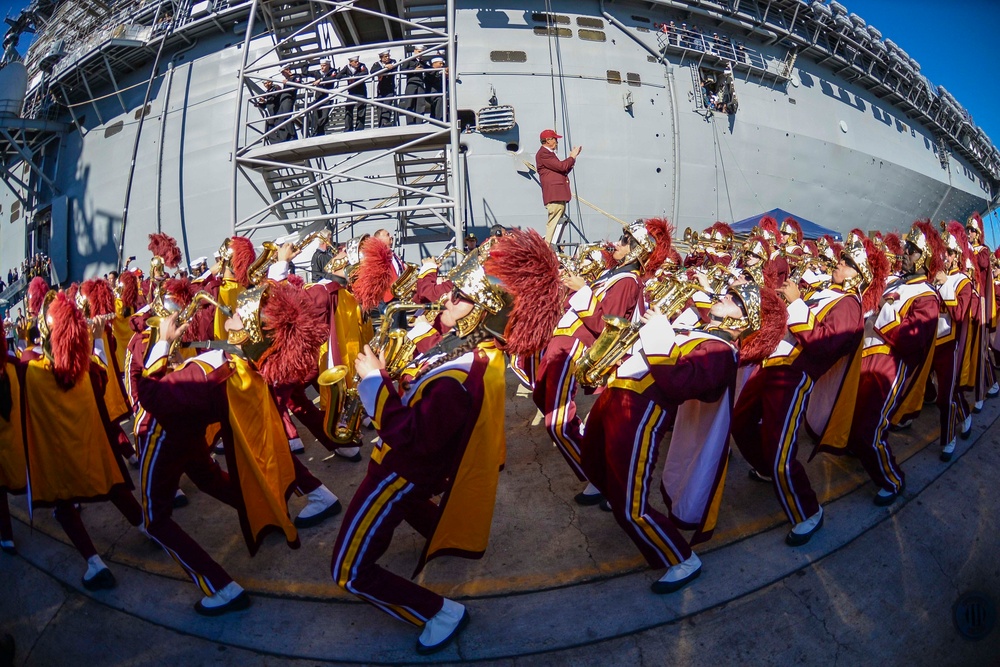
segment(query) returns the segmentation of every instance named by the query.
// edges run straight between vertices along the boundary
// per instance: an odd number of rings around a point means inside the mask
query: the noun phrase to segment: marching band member
[[[181,474],[187,474],[202,491],[237,509],[245,542],[252,556],[257,551],[266,532],[280,529],[291,548],[298,548],[298,535],[287,513],[286,500],[297,484],[297,469],[268,386],[294,382],[312,372],[317,353],[326,335],[324,324],[301,291],[291,285],[269,283],[241,292],[235,312],[225,323],[232,343],[238,345],[245,357],[214,349],[187,360],[173,371],[170,366],[170,347],[183,335],[187,324],[177,326],[177,314],[160,319],[156,339],[146,355],[144,376],[138,382],[139,403],[152,417],[148,442],[141,455],[141,492],[146,530],[181,566],[205,595],[194,607],[202,615],[215,616],[249,607],[248,593],[171,518],[174,496]],[[218,423],[225,446],[228,474],[211,457],[205,437],[207,429]]]
[[[880,310],[867,320],[863,347],[861,373],[856,404],[847,447],[855,453],[879,490],[874,502],[881,506],[892,504],[904,488],[905,476],[895,460],[887,440],[888,426],[895,412],[903,412],[903,419],[909,419],[917,413],[908,414],[906,395],[912,393],[917,399],[910,402],[919,413],[926,379],[933,356],[939,313],[939,297],[928,281],[928,275],[935,275],[942,269],[945,250],[940,236],[928,221],[915,222],[906,236],[901,266],[902,276],[887,286]]]
[[[21,341],[16,351],[20,359],[25,362],[44,357],[40,341],[40,333],[38,327],[38,317],[45,297],[49,290],[49,284],[40,276],[36,276],[30,282],[27,289],[27,316],[25,323],[24,330],[18,332]]]
[[[798,285],[791,280],[785,280],[779,291],[788,304],[788,332],[777,348],[748,380],[740,393],[733,414],[733,438],[741,453],[755,471],[768,471],[778,500],[793,526],[785,541],[790,546],[804,545],[822,525],[823,513],[804,468],[796,457],[798,442],[797,434],[807,410],[807,402],[815,384],[843,358],[853,355],[861,339],[863,328],[860,292],[871,283],[873,278],[863,246],[843,252],[834,273],[831,288],[813,296],[808,303],[802,300]]]
[[[92,345],[85,316],[64,292],[48,292],[40,309],[38,322],[44,357],[21,363],[19,373],[29,494],[31,510],[53,505],[55,517],[88,565],[81,583],[88,590],[108,589],[117,585],[114,576],[100,558],[81,519],[76,503],[110,500],[133,527],[141,525],[141,509],[131,492],[132,483],[122,461],[113,451],[114,434],[102,399],[106,377],[102,369],[91,360]]]
[[[16,555],[17,551],[15,546],[7,496],[11,494],[24,494],[27,486],[26,466],[20,406],[21,384],[18,375],[17,359],[13,350],[8,349],[3,322],[0,319],[0,384],[0,550],[7,554]]]
[[[777,294],[748,281],[732,286],[728,293],[711,307],[711,323],[689,330],[675,329],[665,315],[655,312],[640,329],[638,342],[616,370],[590,413],[583,442],[582,465],[588,478],[609,501],[616,520],[653,568],[667,568],[667,572],[651,587],[656,594],[676,591],[701,574],[701,562],[677,528],[696,530],[692,543],[708,540],[714,527],[725,479],[730,419],[738,363],[754,363],[767,356],[782,338],[788,315]],[[669,422],[674,423],[661,486],[671,516],[664,516],[649,504],[652,474],[657,462],[659,445]]]
[[[985,398],[1000,395],[1000,386],[997,382],[993,368],[986,357],[992,332],[997,329],[997,307],[992,287],[993,279],[989,248],[985,244],[983,221],[978,211],[970,217],[966,224],[966,231],[972,251],[974,268],[970,276],[975,279],[975,291],[978,298],[978,307],[974,306],[973,315],[974,334],[972,344],[966,358],[966,364],[971,380],[970,384],[974,383],[975,397],[974,412],[980,412]]]
[[[559,264],[554,254],[538,233],[516,231],[496,242],[484,266],[469,266],[466,274],[455,278],[455,291],[445,299],[445,306],[459,325],[435,347],[412,361],[399,393],[385,369],[386,360],[371,353],[369,346],[356,360],[361,398],[380,436],[369,467],[343,519],[332,557],[331,574],[338,585],[395,617],[423,627],[415,649],[422,655],[445,648],[468,622],[468,612],[460,605],[380,567],[376,562],[387,549],[397,525],[406,520],[428,539],[416,571],[433,557],[448,554],[480,558],[487,544],[498,477],[506,453],[503,429],[505,365],[501,348],[511,354],[531,354],[542,348],[560,314]],[[446,414],[462,415],[462,419],[445,419]],[[440,494],[440,505],[432,502]]]
[[[932,365],[932,370],[937,382],[935,399],[940,415],[940,443],[942,448],[941,459],[946,462],[951,459],[956,445],[956,426],[960,424],[959,433],[963,439],[969,437],[972,421],[971,412],[958,382],[965,350],[970,343],[973,291],[972,281],[964,270],[966,262],[972,255],[962,223],[951,221],[942,234],[946,251],[943,270],[936,272],[933,281],[942,300]]]
[[[616,268],[603,274],[589,287],[581,276],[563,275],[561,282],[573,292],[569,300],[569,307],[556,326],[553,336],[546,346],[535,374],[535,384],[532,395],[535,404],[543,414],[548,433],[580,481],[588,481],[580,465],[581,421],[576,412],[575,396],[577,385],[574,373],[576,363],[585,348],[591,345],[603,329],[605,316],[615,316],[636,322],[644,309],[640,276],[647,265],[655,269],[667,255],[664,249],[659,257],[653,257],[658,238],[668,238],[670,233],[667,223],[659,219],[632,222],[623,232],[621,239],[616,243],[613,258],[617,263]],[[601,503],[602,498],[594,485],[589,483],[586,489],[574,497],[577,503],[587,506]]]

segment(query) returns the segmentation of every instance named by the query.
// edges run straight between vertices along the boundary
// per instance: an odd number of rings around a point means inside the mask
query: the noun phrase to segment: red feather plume
[[[302,277],[297,274],[290,274],[286,277],[286,281],[296,287],[301,288],[305,286],[305,281]]]
[[[489,274],[499,279],[504,288],[514,296],[515,300],[503,334],[505,339],[504,350],[511,354],[530,355],[542,350],[551,338],[556,325],[563,313],[564,289],[559,279],[560,264],[549,244],[534,230],[511,230],[494,245],[484,267]]]
[[[76,282],[72,282],[65,290],[65,291],[69,298],[75,302],[78,293],[80,288],[80,284]]]
[[[711,233],[718,232],[725,236],[733,236],[734,232],[731,226],[725,222],[717,221],[714,223],[705,230]]]
[[[352,290],[360,306],[366,311],[370,311],[378,307],[381,302],[386,291],[391,287],[393,282],[392,269],[392,250],[382,241],[373,237],[369,237],[361,243],[360,248],[363,258],[357,271]]]
[[[924,235],[927,241],[929,252],[925,267],[927,275],[932,278],[939,271],[943,270],[944,266],[944,258],[946,251],[946,247],[940,235],[928,219],[914,222],[914,227],[920,230]]]
[[[675,248],[671,248],[668,254],[668,260],[677,266],[681,265],[683,261],[681,256],[679,252]]]
[[[256,251],[251,240],[247,237],[235,236],[230,239],[230,247],[232,251],[231,270],[236,281],[244,288],[249,287],[248,269],[252,265],[256,258]]]
[[[170,296],[173,300],[183,308],[189,305],[194,295],[198,291],[189,278],[172,278],[164,281],[163,288],[166,294]]]
[[[60,388],[67,390],[76,384],[89,368],[91,345],[90,335],[85,317],[66,292],[58,292],[47,310],[47,317],[50,321],[50,340],[52,352],[53,372],[57,383]]]
[[[762,230],[772,233],[779,242],[781,241],[782,237],[779,226],[775,218],[768,216],[762,217],[757,226]]]
[[[106,279],[100,278],[93,278],[86,281],[81,285],[80,289],[86,298],[88,303],[91,316],[96,317],[115,313],[114,294]]]
[[[890,265],[890,269],[893,273],[899,271],[901,266],[901,257],[903,253],[903,248],[901,238],[899,232],[891,232],[884,236],[883,241],[888,251],[897,257]]]
[[[765,287],[761,289],[761,328],[745,337],[740,345],[739,356],[739,365],[745,365],[759,363],[773,353],[780,341],[784,338],[786,329],[788,316],[787,307],[782,298],[772,289]]]
[[[672,240],[673,228],[666,219],[658,218],[650,218],[645,221],[646,232],[655,240],[655,245],[653,250],[646,262],[643,280],[649,279],[668,257],[672,246]]]
[[[959,270],[968,273],[971,265],[973,275],[969,276],[978,282],[979,267],[974,257],[974,253],[971,246],[964,226],[959,222],[952,220],[947,223],[945,232],[955,238],[959,246],[961,256]]]
[[[317,373],[317,359],[320,347],[329,336],[329,329],[322,305],[307,297],[303,290],[286,282],[271,283],[262,311],[262,327],[273,341],[260,364],[260,373],[271,386],[306,383]]]
[[[862,312],[866,313],[874,311],[883,295],[890,270],[890,264],[886,256],[870,238],[862,236],[862,243],[867,254],[868,264],[872,274],[872,280],[862,294]]]
[[[119,283],[121,287],[120,296],[124,309],[133,313],[137,307],[139,288],[138,279],[135,273],[130,271],[126,271],[119,276]]]
[[[775,290],[781,287],[782,281],[781,276],[776,266],[774,261],[766,260],[764,264],[763,270],[764,286],[763,291]]]
[[[803,234],[800,223],[792,217],[788,217],[783,221],[783,225],[791,227],[795,234],[795,241],[797,244],[801,244],[803,240]]]
[[[154,256],[158,256],[162,258],[166,267],[173,269],[177,268],[181,260],[181,252],[175,239],[169,235],[164,233],[149,234],[149,240],[148,249]]]
[[[819,255],[818,247],[815,241],[809,240],[803,241],[803,246],[811,256],[815,257]]]
[[[28,285],[27,294],[27,305],[29,317],[37,317],[44,298],[50,288],[45,279],[40,276],[35,276]]]

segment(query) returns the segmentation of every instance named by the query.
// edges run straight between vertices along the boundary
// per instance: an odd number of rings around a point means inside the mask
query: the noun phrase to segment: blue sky
[[[1000,0],[840,0],[849,12],[856,13],[883,33],[883,37],[893,41],[920,63],[922,73],[936,85],[942,85],[969,111],[977,125],[983,128],[994,144],[1000,146],[1000,89],[994,71],[1000,61],[1000,45],[995,38],[1000,22]],[[995,213],[987,218],[987,234],[990,246],[995,248],[1000,240],[1000,219]]]

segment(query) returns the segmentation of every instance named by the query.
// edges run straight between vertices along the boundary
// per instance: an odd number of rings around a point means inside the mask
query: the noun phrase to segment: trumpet
[[[361,377],[355,372],[350,386],[345,385],[349,368],[345,365],[339,365],[323,371],[317,379],[318,385],[336,387],[332,392],[324,423],[324,432],[339,446],[350,446],[360,441],[360,426],[362,418],[362,404],[357,387]],[[374,354],[384,353],[387,372],[394,381],[399,378],[412,359],[415,351],[415,344],[407,335],[407,331],[401,328],[391,328],[396,313],[424,309],[424,304],[390,303],[387,308],[378,331],[369,344]]]
[[[220,303],[207,291],[201,289],[192,298],[188,305],[182,308],[172,299],[168,297],[161,300],[158,304],[154,304],[154,310],[157,314],[148,318],[145,324],[154,329],[158,327],[162,319],[178,312],[175,324],[178,328],[191,321],[198,309],[207,304],[213,305],[228,318],[232,316],[231,309]],[[168,353],[173,354],[180,343],[180,338],[173,340]]]
[[[262,243],[262,251],[248,269],[247,274],[251,284],[259,284],[267,278],[268,270],[277,260],[277,253],[280,246],[274,242],[266,241]],[[315,239],[324,235],[325,230],[309,233],[305,238],[293,244],[293,248],[295,252],[299,252]]]

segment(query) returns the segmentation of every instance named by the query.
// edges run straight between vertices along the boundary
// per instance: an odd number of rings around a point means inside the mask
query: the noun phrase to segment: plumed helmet
[[[731,290],[742,304],[747,315],[739,353],[739,361],[741,365],[758,363],[770,355],[785,335],[788,314],[786,305],[773,289],[763,288],[754,283],[744,283],[732,286]]]
[[[248,237],[234,236],[229,239],[229,258],[227,265],[232,273],[236,282],[246,289],[250,284],[248,270],[255,260],[257,254],[252,242]]]
[[[46,280],[40,276],[35,276],[28,285],[27,294],[27,312],[30,317],[38,317],[45,296],[49,292],[50,288]]]
[[[792,244],[801,245],[803,241],[803,234],[800,223],[792,217],[786,217],[779,228],[781,233],[786,237],[786,242]]]
[[[927,274],[932,276],[943,268],[945,249],[942,239],[929,220],[915,221],[905,238],[905,243],[919,251],[920,256],[915,263],[916,270],[926,270]]]
[[[276,283],[268,280],[261,284],[245,290],[238,296],[236,311],[243,323],[243,330],[230,332],[229,343],[240,346],[245,355],[255,363],[261,374],[271,386],[306,383],[317,371],[315,361],[322,343],[328,339],[328,328],[322,305],[308,298],[304,290],[287,282]]]
[[[359,243],[358,248],[359,265],[354,275],[352,286],[352,291],[363,311],[370,311],[377,308],[387,290],[392,286],[393,278],[391,273],[393,256],[391,248],[385,243],[374,237],[368,237]]]
[[[655,243],[654,249],[645,262],[645,272],[644,279],[650,278],[654,273],[668,258],[672,249],[672,240],[673,228],[666,219],[658,218],[650,218],[645,221],[645,226],[648,233],[653,239]]]
[[[138,279],[135,273],[131,271],[125,271],[119,277],[120,292],[119,297],[121,300],[123,308],[126,312],[132,312],[138,307],[139,284]]]
[[[730,225],[721,221],[717,221],[703,231],[701,238],[706,244],[728,247],[732,242],[734,238],[734,232]]]
[[[175,239],[169,235],[164,233],[155,233],[149,235],[149,239],[148,248],[154,258],[160,258],[163,266],[172,269],[176,269],[181,260],[181,252]]]
[[[852,229],[845,240],[840,257],[849,265],[857,271],[862,287],[871,284],[872,278],[872,272],[869,264],[868,251],[865,241],[870,241],[860,229]],[[852,285],[844,287],[855,287]]]
[[[58,386],[64,390],[73,387],[86,372],[89,367],[92,343],[85,316],[65,292],[50,291],[45,295],[39,316],[39,329],[42,339],[42,345],[45,355],[52,363],[53,372]]]
[[[769,240],[775,246],[780,245],[782,239],[782,235],[777,221],[772,216],[763,216],[756,227],[759,233]]]
[[[641,266],[645,266],[647,260],[655,248],[655,240],[647,229],[646,224],[644,220],[636,220],[625,227],[623,231],[623,239],[628,238],[630,245],[630,251],[619,263],[623,266],[633,262],[638,262]]]
[[[985,237],[984,224],[981,216],[979,212],[974,212],[968,219],[966,226],[967,230],[969,228],[973,229],[979,233],[981,242]]]
[[[114,293],[107,280],[100,278],[93,278],[83,282],[77,294],[77,303],[83,311],[86,317],[97,317],[114,314],[115,310],[114,303]]]

